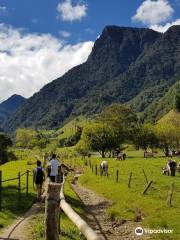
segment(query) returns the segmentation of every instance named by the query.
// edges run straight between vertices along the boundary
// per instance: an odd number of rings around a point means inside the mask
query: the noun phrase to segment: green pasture
[[[127,151],[127,159],[124,161],[118,161],[114,159],[106,159],[109,164],[109,177],[100,176],[99,171],[99,165],[102,159],[98,157],[92,157],[91,162],[93,165],[93,170],[88,166],[85,167],[85,173],[80,178],[80,183],[85,186],[93,190],[109,199],[113,202],[112,206],[107,210],[109,215],[112,219],[117,218],[136,221],[141,217],[140,225],[147,228],[160,228],[173,229],[175,234],[163,236],[159,235],[154,237],[153,239],[179,239],[180,235],[180,204],[179,206],[180,198],[180,175],[179,173],[174,177],[162,175],[161,170],[166,164],[167,159],[161,156],[154,158],[143,159],[143,151]],[[172,183],[176,184],[172,199],[172,207],[168,207],[167,200],[168,192]],[[143,168],[149,181],[154,181],[145,195],[142,194],[147,185],[145,177],[143,173]],[[129,178],[132,171],[132,177],[130,187],[129,189],[128,187]],[[119,179],[116,183],[116,173],[119,169]],[[95,166],[98,165],[98,177],[95,173]]]
[[[44,238],[44,234],[45,230],[44,225],[44,205],[42,205],[42,209],[40,214],[33,216],[33,217],[30,223],[30,233],[31,237],[30,240],[43,240]],[[79,240],[80,238],[80,233],[76,226],[69,220],[63,212],[62,211],[60,222],[61,220],[60,226],[61,224],[61,240],[70,240],[68,239]],[[85,215],[83,209],[83,205],[79,198],[77,196],[72,190],[70,187],[69,183],[67,182],[65,186],[65,196],[67,201],[76,212],[84,218],[85,218]]]
[[[33,186],[33,182],[32,171],[31,171],[35,166],[36,165],[32,162],[28,162],[28,160],[19,160],[15,161],[12,161],[0,166],[0,170],[2,171],[2,179],[3,181],[9,179],[15,178],[18,177],[18,173],[20,172],[22,174],[28,170],[32,172],[29,173],[29,194],[27,198],[26,194],[26,190],[24,189],[21,193],[21,195],[19,199],[18,190],[18,179],[7,182],[2,183],[2,210],[0,213],[0,226],[2,230],[10,224],[11,224],[13,220],[25,213],[28,210],[32,203],[35,197],[35,192]],[[21,177],[21,187],[22,189],[26,187],[26,174]]]

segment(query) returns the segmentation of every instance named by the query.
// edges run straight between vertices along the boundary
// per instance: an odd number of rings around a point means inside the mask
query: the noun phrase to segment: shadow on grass
[[[75,240],[76,240],[78,239],[74,237],[73,234],[65,232],[66,231],[61,230],[61,235],[65,237],[68,237],[68,239]]]
[[[72,207],[77,209],[80,208],[84,208],[84,205],[80,199],[76,199],[70,196],[65,194],[65,197],[68,204],[72,206]]]
[[[10,212],[18,216],[20,216],[26,212],[31,206],[35,199],[35,194],[29,193],[27,197],[26,195],[27,194],[23,192],[19,195],[16,187],[11,186],[7,186],[2,188],[2,211],[5,210]]]

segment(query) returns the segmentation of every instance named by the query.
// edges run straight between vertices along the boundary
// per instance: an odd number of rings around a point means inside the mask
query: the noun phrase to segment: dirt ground
[[[136,227],[141,226],[141,223],[137,222],[133,222],[124,220],[114,221],[108,218],[106,211],[107,207],[108,207],[113,203],[108,200],[97,194],[91,190],[85,188],[78,184],[77,180],[72,186],[73,189],[79,197],[84,204],[84,208],[86,212],[86,220],[91,227],[98,233],[100,239],[105,240],[135,240],[140,238],[134,233]],[[41,212],[41,203],[35,203],[27,213],[21,218],[17,220],[14,224],[4,231],[1,235],[0,240],[5,239],[24,240],[28,240],[33,238],[30,235],[29,225],[29,221],[37,214]],[[145,240],[148,238],[145,236],[141,236],[140,240]],[[45,197],[46,190],[44,194]],[[78,176],[77,179],[78,180]]]
[[[107,215],[106,210],[112,203],[106,199],[101,196],[98,195],[94,192],[88,189],[81,186],[77,183],[75,184],[71,184],[73,189],[79,197],[84,204],[85,205],[85,209],[87,213],[87,218],[86,220],[91,227],[96,231],[103,240],[133,240],[140,239],[138,238],[140,237],[135,235],[135,228],[141,226],[141,223],[139,222],[125,221],[127,220],[112,221]],[[142,237],[141,235],[141,239],[147,239],[147,237]]]
[[[41,203],[35,203],[23,217],[19,218],[16,222],[3,232],[0,236],[0,240],[5,239],[23,240],[27,240],[31,239],[30,236],[29,226],[29,222],[33,216],[39,213],[41,208]]]

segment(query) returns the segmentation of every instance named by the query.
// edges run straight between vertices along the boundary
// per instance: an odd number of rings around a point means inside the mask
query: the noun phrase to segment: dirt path
[[[87,218],[86,220],[91,227],[96,231],[103,240],[135,240],[140,238],[134,234],[135,227],[141,226],[141,224],[124,220],[113,222],[109,219],[106,213],[106,210],[112,203],[103,197],[98,195],[93,191],[88,189],[81,186],[77,182],[74,184],[72,184],[72,187],[83,203],[84,203],[87,214]],[[31,230],[29,227],[29,223],[32,218],[36,215],[40,213],[42,208],[42,203],[35,203],[27,213],[23,217],[18,219],[15,224],[11,226],[1,234],[0,240],[9,238],[16,240],[27,240],[32,238],[31,234]],[[141,240],[146,240],[147,238],[141,236]],[[46,195],[46,190],[43,194]]]
[[[112,222],[108,217],[106,213],[106,210],[112,203],[106,199],[98,195],[94,192],[93,191],[83,187],[76,183],[77,184],[72,184],[72,187],[79,197],[84,204],[85,205],[85,209],[87,213],[87,221],[90,226],[105,240],[134,240],[139,239],[139,237],[135,235],[134,230],[135,232],[135,228],[141,226],[141,223],[137,223],[135,222],[122,220],[120,221]],[[147,239],[147,237],[141,237],[141,240],[143,239]]]
[[[28,224],[32,217],[40,212],[41,208],[41,203],[35,203],[23,217],[19,218],[16,222],[3,232],[0,236],[0,240],[10,238],[8,239],[26,240],[30,239],[29,224]]]

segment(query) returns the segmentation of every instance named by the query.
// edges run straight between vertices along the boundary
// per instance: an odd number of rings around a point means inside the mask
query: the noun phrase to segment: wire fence
[[[173,195],[178,194],[179,196],[180,190],[180,186],[177,182],[175,185],[174,181],[172,182],[172,178],[169,178],[171,181],[170,180],[167,186],[162,186],[162,183],[158,182],[153,179],[153,175],[148,173],[142,168],[138,173],[134,170],[130,171],[126,173],[121,173],[120,169],[111,169],[106,173],[102,173],[99,166],[90,159],[86,159],[83,164],[88,167],[92,174],[98,177],[104,177],[108,179],[108,181],[110,181],[115,184],[122,184],[126,185],[128,189],[133,188],[137,190],[138,191],[140,190],[142,195],[146,195],[149,191],[151,189],[161,191],[161,190],[166,191],[167,199],[166,197],[167,204],[168,206],[172,206],[172,201]],[[178,176],[176,177],[179,177],[179,173]]]
[[[32,171],[26,170],[28,171],[22,172],[24,173],[18,172],[17,177],[7,179],[3,179],[3,173],[4,172],[0,171],[0,211],[2,211],[3,207],[3,199],[4,199],[6,195],[5,191],[2,191],[6,188],[10,188],[15,190],[17,194],[17,197],[20,201],[21,197],[21,194],[24,193],[25,193],[26,197],[30,196],[29,195],[29,188],[34,185],[33,175],[33,171]],[[8,183],[8,186],[5,186],[6,183]]]

